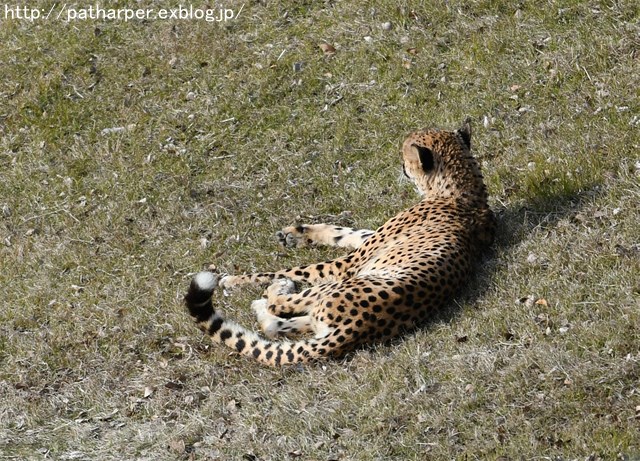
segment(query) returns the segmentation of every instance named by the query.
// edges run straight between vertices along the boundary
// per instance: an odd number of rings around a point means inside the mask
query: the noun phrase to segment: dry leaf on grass
[[[169,442],[169,449],[173,452],[179,454],[181,454],[185,452],[186,446],[183,440],[172,440],[170,441]]]
[[[335,47],[330,44],[326,43],[323,43],[319,45],[319,46],[326,56],[330,56],[335,55],[336,51]]]

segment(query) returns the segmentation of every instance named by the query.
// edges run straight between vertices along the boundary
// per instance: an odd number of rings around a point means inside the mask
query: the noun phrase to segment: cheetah
[[[186,307],[200,329],[214,341],[267,365],[274,366],[341,357],[355,348],[393,338],[424,323],[432,312],[444,305],[464,287],[481,252],[492,244],[496,225],[478,163],[471,153],[471,126],[468,118],[460,129],[452,131],[426,129],[409,134],[402,146],[403,172],[414,184],[423,198],[420,202],[393,217],[375,231],[318,224],[287,227],[275,234],[281,244],[288,247],[321,244],[350,248],[349,254],[329,261],[272,272],[221,276],[213,271],[204,271],[195,275],[185,296]],[[264,336],[235,323],[215,310],[212,300],[213,291],[218,287],[229,291],[244,284],[268,285],[262,298],[251,303]],[[287,336],[312,333],[307,339],[291,339]],[[310,286],[296,292],[296,281]]]

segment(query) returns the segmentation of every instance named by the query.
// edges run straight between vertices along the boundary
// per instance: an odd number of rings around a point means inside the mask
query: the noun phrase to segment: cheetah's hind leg
[[[268,306],[267,299],[263,298],[252,302],[251,307],[256,314],[257,320],[266,337],[272,339],[280,335],[288,335],[308,332],[312,330],[311,325],[311,317],[308,315],[293,317],[288,319],[276,316],[268,311],[267,306]]]
[[[311,319],[309,315],[300,316],[289,318],[283,318],[276,315],[268,309],[268,305],[279,305],[287,302],[288,295],[294,293],[296,288],[295,283],[289,279],[285,278],[275,280],[265,291],[266,297],[259,300],[253,301],[251,307],[256,314],[258,322],[262,330],[267,337],[272,339],[280,335],[287,335],[307,332],[311,330]],[[287,307],[284,306],[283,312],[287,312]]]

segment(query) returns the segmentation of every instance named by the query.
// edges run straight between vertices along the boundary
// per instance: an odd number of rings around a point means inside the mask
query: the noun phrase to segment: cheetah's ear
[[[435,165],[434,157],[433,152],[429,148],[415,144],[412,145],[416,150],[423,170],[427,173],[431,172]]]
[[[471,120],[468,116],[464,122],[461,128],[458,129],[457,132],[468,149],[471,149]]]

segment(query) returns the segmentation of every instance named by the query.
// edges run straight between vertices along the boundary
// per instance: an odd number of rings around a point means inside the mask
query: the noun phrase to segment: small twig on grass
[[[23,222],[24,223],[49,216],[62,212],[66,213],[67,214],[75,221],[79,223],[81,221],[80,220],[76,218],[73,214],[66,209],[62,208],[61,208],[39,215],[35,215],[31,217],[25,218]]]

